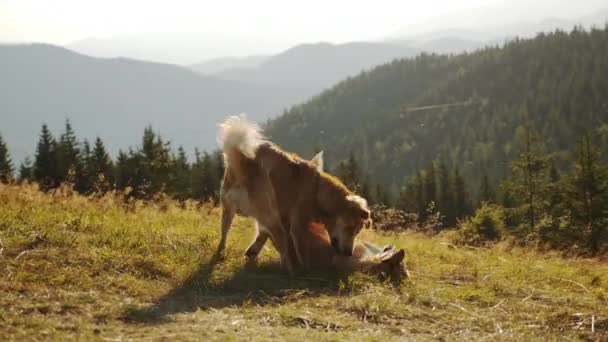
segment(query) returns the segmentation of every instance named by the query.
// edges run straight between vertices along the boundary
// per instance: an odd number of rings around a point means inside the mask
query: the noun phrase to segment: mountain
[[[69,43],[65,47],[73,51],[92,56],[107,58],[123,57],[128,58],[174,64],[185,66],[228,56],[244,56],[275,53],[298,43],[294,38],[265,35],[261,37],[252,33],[207,32],[209,33],[148,33],[99,38],[88,38]]]
[[[531,38],[542,32],[549,32],[557,29],[570,30],[576,25],[580,25],[588,29],[592,27],[604,27],[608,22],[608,9],[600,9],[581,15],[574,13],[564,13],[564,9],[556,12],[549,10],[545,11],[544,19],[538,21],[536,16],[530,19],[530,14],[524,15],[531,10],[527,5],[515,8],[513,4],[506,3],[497,5],[489,5],[476,10],[459,13],[452,13],[429,20],[427,23],[402,29],[388,36],[386,40],[390,42],[406,42],[410,46],[429,52],[456,52],[471,51],[471,47],[480,47],[499,44],[516,37],[523,38]],[[511,10],[516,11],[517,15],[507,16],[505,13]],[[551,13],[559,13],[558,17],[551,15]],[[539,7],[538,2],[534,6]]]
[[[280,111],[295,100],[289,90],[277,87],[245,84],[237,82],[221,80],[196,73],[189,69],[167,64],[151,63],[121,58],[111,59],[92,58],[55,46],[35,44],[31,45],[0,45],[0,130],[8,145],[14,160],[21,161],[24,156],[33,155],[41,123],[47,123],[56,132],[61,129],[66,118],[70,119],[79,136],[92,139],[98,134],[115,154],[118,149],[137,144],[146,125],[151,125],[176,145],[183,145],[189,152],[196,146],[203,148],[214,148],[216,125],[228,115],[246,111],[254,120],[264,120]],[[273,94],[272,101],[268,100],[269,94]]]
[[[391,43],[403,45],[417,50],[422,52],[446,54],[453,53],[471,52],[489,45],[496,45],[491,41],[477,41],[468,39],[464,39],[456,36],[447,36],[443,37],[417,41],[411,40],[392,40]],[[495,43],[503,43],[498,41]]]
[[[238,57],[229,57],[219,58],[195,64],[190,66],[192,70],[206,74],[212,74],[222,72],[228,69],[241,68],[253,68],[258,66],[268,59],[270,56],[262,55],[254,55],[256,56]]]
[[[508,163],[518,156],[527,125],[538,133],[539,142],[546,151],[555,152],[557,167],[565,159],[582,132],[591,131],[604,151],[608,150],[608,80],[608,28],[587,31],[581,30],[543,34],[529,40],[515,39],[500,47],[494,47],[454,56],[422,54],[414,58],[393,61],[340,83],[304,104],[295,107],[267,125],[267,132],[272,139],[287,149],[309,156],[316,149],[324,149],[330,170],[352,153],[372,181],[391,185],[394,191],[409,177],[432,162],[442,160],[453,169],[457,167],[476,190],[484,174],[495,184],[509,173]]]
[[[358,74],[362,71],[398,58],[413,56],[418,50],[405,46],[388,43],[372,43],[356,42],[358,43],[338,44],[321,43],[300,45],[268,58],[257,67],[237,68],[229,69],[213,74],[216,77],[226,80],[243,82],[261,85],[270,85],[297,89],[299,97],[303,100],[333,85],[344,78]]]

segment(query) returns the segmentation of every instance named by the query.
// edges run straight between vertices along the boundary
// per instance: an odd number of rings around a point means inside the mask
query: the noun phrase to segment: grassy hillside
[[[581,29],[540,35],[533,39],[510,41],[502,47],[491,47],[468,54],[452,55],[423,55],[386,64],[342,82],[304,104],[295,107],[268,125],[269,135],[287,149],[307,155],[317,148],[325,150],[327,158],[335,164],[353,153],[359,161],[364,174],[369,174],[372,181],[395,186],[393,190],[402,185],[405,178],[426,167],[433,161],[443,160],[450,170],[458,166],[473,189],[478,189],[482,175],[487,174],[494,185],[509,173],[509,163],[519,155],[526,126],[531,126],[539,134],[544,150],[556,153],[556,163],[559,167],[583,132],[590,131],[602,148],[608,148],[608,101],[605,95],[608,91],[608,58],[608,28],[585,31]]]
[[[181,339],[327,340],[346,339],[368,340],[437,339],[548,340],[586,338],[599,340],[608,338],[608,265],[600,260],[569,259],[499,245],[489,249],[474,249],[452,246],[447,235],[431,238],[415,233],[379,233],[364,230],[362,237],[381,244],[392,243],[408,249],[407,265],[412,277],[397,290],[363,276],[352,277],[349,285],[341,285],[317,276],[299,276],[291,280],[278,269],[276,253],[269,248],[263,251],[258,266],[245,267],[241,254],[253,234],[250,220],[238,219],[230,236],[226,258],[219,262],[213,260],[219,222],[218,209],[191,203],[183,205],[160,199],[153,204],[124,203],[112,194],[99,198],[86,198],[64,191],[43,195],[32,186],[0,185],[0,340],[131,339]]]

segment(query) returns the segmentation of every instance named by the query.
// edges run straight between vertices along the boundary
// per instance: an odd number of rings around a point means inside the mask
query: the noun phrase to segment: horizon
[[[227,3],[208,5],[193,1],[180,1],[179,6],[157,5],[134,1],[127,4],[110,1],[83,4],[73,0],[65,0],[42,4],[31,0],[0,0],[0,43],[44,43],[61,46],[98,57],[110,57],[119,56],[182,65],[189,65],[226,57],[242,57],[277,54],[300,44],[367,42],[413,39],[439,31],[445,37],[452,33],[457,37],[459,32],[483,28],[499,28],[504,25],[523,25],[550,20],[569,20],[577,23],[585,16],[601,11],[608,11],[608,5],[598,0],[588,0],[579,2],[539,0],[535,2],[494,0],[487,1],[473,0],[456,2],[437,0],[422,3],[391,1],[382,1],[372,6],[362,3],[333,2],[329,5],[317,0],[301,6],[288,6],[277,1],[268,1],[254,4],[238,1]],[[481,40],[492,41],[493,37],[489,31]]]

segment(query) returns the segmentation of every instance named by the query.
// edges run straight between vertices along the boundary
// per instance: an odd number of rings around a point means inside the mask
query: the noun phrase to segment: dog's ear
[[[321,151],[315,155],[310,161],[312,165],[314,165],[319,172],[323,171],[324,167],[323,155],[323,151]]]

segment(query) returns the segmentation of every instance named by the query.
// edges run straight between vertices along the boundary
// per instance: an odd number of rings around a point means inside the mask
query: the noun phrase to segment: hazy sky
[[[192,0],[159,1],[149,0],[0,0],[0,41],[39,41],[57,44],[63,44],[89,37],[102,38],[150,33],[218,33],[233,35],[287,37],[291,40],[306,41],[326,41],[339,42],[369,39],[384,36],[408,26],[415,28],[434,18],[452,14],[455,22],[472,12],[483,13],[483,7],[513,9],[515,17],[552,16],[583,14],[601,5],[606,0],[525,0],[506,1],[502,0],[409,0],[341,1],[316,0],[296,1],[274,0],[239,1],[231,0],[214,1]]]

